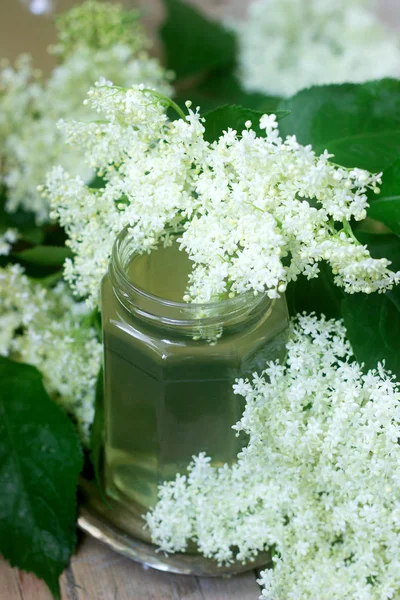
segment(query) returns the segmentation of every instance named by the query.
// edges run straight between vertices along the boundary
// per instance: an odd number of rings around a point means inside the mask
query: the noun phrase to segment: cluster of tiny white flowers
[[[96,379],[100,368],[102,349],[95,330],[90,321],[90,313],[85,303],[75,301],[68,291],[66,284],[62,282],[53,289],[48,289],[26,276],[21,266],[16,264],[0,269],[0,355],[36,366],[42,373],[45,387],[52,398],[65,408],[76,420],[83,441],[87,444],[91,424],[93,420]]]
[[[138,54],[151,45],[150,41],[146,36],[140,22],[140,10],[133,9],[128,12],[123,11],[120,3],[103,3],[96,0],[86,0],[81,4],[75,6],[66,12],[56,16],[55,21],[58,39],[56,45],[50,48],[51,52],[57,56],[65,57],[70,54],[78,47],[84,46],[96,49],[111,49],[115,46],[121,44],[129,47],[133,53]]]
[[[31,110],[31,107],[41,93],[40,76],[40,72],[33,69],[31,63],[30,57],[26,55],[21,55],[17,60],[14,69],[6,60],[0,61],[0,140],[2,144],[15,129],[20,127],[21,122]]]
[[[300,145],[292,135],[283,141],[279,136],[275,115],[265,115],[259,120],[266,137],[257,137],[248,121],[241,133],[229,129],[211,145],[204,138],[204,126],[199,114],[190,110],[187,117],[168,122],[165,112],[168,99],[138,86],[128,90],[114,87],[103,79],[89,93],[88,103],[100,114],[96,123],[70,123],[62,125],[70,144],[79,144],[85,152],[86,160],[103,178],[103,187],[93,188],[58,166],[48,176],[45,194],[51,198],[54,214],[69,235],[68,243],[76,257],[65,265],[65,277],[77,294],[96,304],[100,281],[106,270],[115,236],[125,227],[130,227],[133,248],[140,252],[150,251],[160,242],[169,243],[174,233],[194,264],[184,301],[206,302],[252,290],[255,294],[266,291],[272,299],[284,292],[289,281],[304,273],[310,278],[318,275],[318,262],[324,260],[331,264],[336,280],[348,292],[385,290],[398,281],[400,275],[387,269],[390,263],[387,259],[372,259],[366,247],[357,243],[348,224],[349,219],[361,220],[366,217],[367,198],[366,193],[369,188],[379,191],[380,177],[359,169],[346,169],[332,165],[328,152],[316,157],[311,147]]]
[[[0,72],[0,180],[7,188],[7,208],[11,213],[21,207],[26,210],[35,213],[38,223],[48,220],[49,207],[37,187],[44,183],[46,172],[53,166],[61,164],[87,181],[93,176],[92,172],[87,166],[83,167],[82,155],[78,148],[66,148],[57,125],[58,120],[64,118],[89,119],[94,117],[83,105],[88,88],[103,75],[124,86],[142,83],[168,94],[172,91],[169,83],[171,76],[156,59],[149,57],[144,48],[149,44],[137,22],[132,35],[129,14],[116,5],[89,0],[65,15],[60,24],[57,51],[63,61],[53,70],[48,80],[44,81],[32,67],[27,57],[22,57],[14,68],[5,64]],[[83,29],[88,35],[77,35]]]
[[[19,231],[13,228],[8,228],[10,229],[5,230],[3,234],[0,234],[0,256],[8,256],[14,243],[19,239]]]
[[[342,322],[304,315],[294,324],[285,366],[271,362],[260,376],[254,375],[251,381],[238,379],[234,390],[247,399],[242,419],[233,428],[248,433],[249,441],[233,466],[213,467],[212,459],[202,454],[194,458],[186,473],[160,486],[158,504],[145,517],[154,541],[165,552],[185,551],[189,541],[194,541],[205,556],[215,558],[221,563],[251,560],[260,552],[272,547],[274,567],[261,573],[262,597],[271,600],[384,600],[400,597],[400,392],[397,384],[382,366],[365,374],[353,358]]]
[[[376,16],[369,0],[282,0],[256,0],[250,5],[247,20],[227,23],[237,34],[239,45],[239,77],[245,89],[280,96],[289,96],[301,89],[318,84],[353,82],[362,82],[389,76],[398,77],[400,73],[400,46],[398,36],[387,29]]]

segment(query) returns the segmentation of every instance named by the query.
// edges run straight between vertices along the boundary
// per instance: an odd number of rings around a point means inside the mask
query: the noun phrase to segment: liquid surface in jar
[[[180,251],[178,242],[173,242],[172,246],[164,247],[160,247],[148,254],[142,254],[134,258],[129,265],[127,269],[127,275],[134,285],[147,293],[157,297],[175,302],[182,302],[188,283],[193,264],[184,250]]]
[[[193,456],[203,452],[210,456],[213,467],[233,463],[247,439],[242,435],[237,437],[232,427],[241,417],[245,403],[244,398],[233,393],[235,379],[261,370],[269,360],[282,359],[284,355],[288,320],[285,299],[274,301],[260,318],[237,328],[234,332],[225,334],[214,346],[204,340],[194,340],[192,335],[185,335],[144,323],[138,316],[123,309],[107,276],[103,282],[102,307],[105,356],[105,411],[106,415],[105,450],[105,481],[107,493],[126,507],[145,512],[157,503],[158,487],[163,481],[174,479],[177,473],[184,474]],[[191,266],[188,256],[175,244],[135,258],[127,269],[127,275],[134,285],[155,296],[181,303],[187,284]]]

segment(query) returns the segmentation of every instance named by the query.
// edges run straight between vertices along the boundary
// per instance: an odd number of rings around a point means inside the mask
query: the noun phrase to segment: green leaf
[[[58,270],[58,271],[42,277],[35,277],[36,282],[40,283],[43,287],[50,288],[56,285],[63,277],[63,272],[62,270]]]
[[[372,257],[377,259],[382,258],[386,258],[392,262],[390,269],[396,271],[400,270],[400,238],[394,234],[390,234],[370,233],[357,230],[354,233],[357,238],[363,245],[367,245]]]
[[[310,88],[302,91],[291,98],[282,101],[278,106],[278,110],[288,110],[292,113],[280,124],[281,135],[295,134],[301,144],[312,144],[315,151],[320,154],[326,149],[335,155],[335,162],[348,167],[355,166],[377,172],[384,170],[389,167],[400,153],[400,81],[392,79],[385,79],[362,84],[330,85]]]
[[[235,44],[235,36],[218,23],[208,19],[192,7],[178,0],[163,0],[167,10],[167,19],[161,30],[161,38],[164,44],[167,66],[174,71],[178,80],[214,69],[224,67],[234,63],[236,51]]]
[[[382,178],[382,184],[380,194],[376,196],[372,191],[369,195],[370,206],[368,210],[368,216],[382,222],[394,232],[400,235],[400,158],[384,171]]]
[[[0,514],[0,552],[12,565],[24,570],[33,572],[45,581],[56,598],[60,597],[58,579],[68,562],[75,545],[76,495],[78,476],[82,467],[82,454],[74,428],[64,412],[48,396],[43,386],[40,373],[33,367],[0,357],[0,487],[1,491]]]
[[[175,101],[184,109],[186,100],[191,100],[194,107],[200,107],[201,114],[227,104],[236,105],[266,113],[271,113],[275,111],[282,98],[267,96],[260,93],[249,93],[244,91],[235,77],[230,74],[227,75],[222,72],[217,72],[212,74],[196,86],[191,88],[186,91],[181,93],[174,97]]]
[[[205,131],[204,138],[210,143],[218,139],[223,132],[230,128],[234,129],[239,133],[245,129],[245,122],[249,119],[252,123],[252,129],[260,136],[265,136],[265,132],[259,128],[259,120],[264,113],[245,108],[238,106],[234,106],[226,105],[204,114],[205,122]],[[280,112],[277,116],[279,118],[285,117],[287,113]]]
[[[45,238],[45,233],[43,229],[37,227],[27,228],[21,231],[21,239],[33,245],[37,245],[42,244]]]
[[[72,258],[73,255],[70,249],[66,247],[52,246],[38,246],[22,251],[17,254],[18,259],[31,264],[43,266],[59,266],[63,264],[66,258]]]
[[[320,263],[320,273],[318,278],[308,279],[304,276],[299,276],[297,280],[289,283],[286,294],[289,312],[291,316],[305,312],[314,312],[319,315],[324,315],[328,318],[337,318],[341,316],[341,305],[344,294],[341,288],[334,284],[333,277],[330,267],[324,263]]]
[[[398,289],[384,294],[376,294],[366,295],[362,294],[348,295],[343,303],[343,316],[348,335],[357,361],[365,364],[365,370],[375,368],[378,362],[385,361],[386,368],[390,370],[399,378],[400,374],[400,305]]]
[[[233,104],[243,106],[243,107],[268,113],[274,113],[282,99],[274,96],[267,96],[261,93],[255,93],[247,92],[243,89],[235,76],[231,74],[226,74],[222,72],[213,74],[199,85],[198,90],[200,94],[215,99],[216,104],[213,108],[226,104]]]

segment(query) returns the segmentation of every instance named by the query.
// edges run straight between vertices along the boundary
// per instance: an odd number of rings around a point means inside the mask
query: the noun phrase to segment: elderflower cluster
[[[145,517],[154,542],[167,552],[184,551],[191,540],[197,543],[200,552],[223,563],[251,560],[260,552],[273,548],[273,569],[266,569],[261,575],[262,597],[271,600],[386,600],[400,597],[400,393],[398,385],[382,366],[365,374],[355,361],[342,322],[304,315],[294,323],[285,366],[270,362],[261,375],[254,375],[252,380],[238,380],[234,388],[236,393],[245,396],[246,404],[242,419],[233,427],[237,432],[244,431],[250,439],[233,466],[213,467],[212,459],[202,454],[194,458],[188,469],[188,473],[160,486],[158,505]]]
[[[0,256],[8,256],[11,250],[13,245],[19,238],[19,231],[13,228],[9,228],[3,232],[0,236]]]
[[[310,278],[318,276],[318,263],[323,259],[331,265],[337,282],[348,292],[370,292],[390,288],[400,277],[388,269],[389,260],[371,258],[367,248],[356,241],[348,224],[349,219],[361,220],[366,217],[367,191],[370,187],[377,192],[380,177],[359,169],[346,169],[332,165],[327,151],[318,157],[309,146],[301,146],[293,135],[284,140],[279,137],[275,115],[264,115],[259,122],[265,137],[257,137],[249,121],[241,133],[228,129],[212,144],[205,139],[205,128],[199,114],[189,110],[189,114],[171,122],[166,117],[167,98],[138,86],[123,91],[103,79],[89,93],[88,104],[98,112],[99,120],[92,123],[75,122],[62,125],[68,143],[82,147],[89,165],[102,177],[103,186],[94,188],[86,185],[83,180],[58,167],[48,175],[46,195],[52,201],[53,213],[69,236],[68,244],[76,256],[65,264],[65,276],[77,295],[88,298],[91,305],[96,305],[100,281],[106,271],[115,237],[123,228],[128,227],[132,238],[131,249],[138,252],[152,251],[159,243],[169,244],[174,234],[194,265],[184,300],[204,303],[252,290],[255,294],[265,292],[274,299],[284,292],[288,283],[302,273]]]
[[[82,154],[78,148],[66,148],[61,134],[57,127],[58,120],[63,118],[90,119],[95,117],[83,105],[87,90],[100,76],[105,75],[121,85],[144,84],[168,94],[172,91],[169,82],[171,74],[165,71],[157,60],[149,57],[145,49],[149,44],[137,19],[137,12],[124,12],[119,4],[87,1],[58,18],[59,41],[53,50],[61,61],[51,74],[48,80],[44,81],[32,66],[28,57],[20,57],[15,67],[5,64],[0,72],[0,183],[7,187],[7,210],[13,212],[20,208],[35,213],[38,224],[49,219],[49,207],[37,187],[44,183],[46,172],[53,166],[61,164],[88,182],[94,174],[87,166],[83,166]]]
[[[390,31],[380,22],[368,0],[256,0],[250,5],[247,20],[227,23],[237,34],[239,46],[239,77],[245,89],[280,96],[289,96],[301,89],[317,84],[359,82],[391,76],[398,77],[400,73],[400,46],[398,36]]]
[[[97,50],[100,48],[105,50],[110,49],[117,45],[124,45],[129,47],[132,53],[139,54],[146,48],[150,46],[150,41],[146,36],[139,21],[140,14],[139,10],[122,11],[121,4],[108,3],[104,4],[95,0],[86,0],[83,4],[77,5],[67,12],[56,17],[56,27],[58,35],[57,44],[50,49],[55,55],[64,57],[72,53],[79,47],[83,45]]]
[[[76,302],[68,291],[65,283],[60,283],[53,289],[48,289],[27,277],[19,264],[0,269],[0,354],[35,366],[43,373],[44,384],[49,394],[71,414],[75,417],[81,435],[84,442],[88,441],[90,427],[94,416],[95,387],[101,360],[102,346],[91,323],[91,316],[85,304]]]

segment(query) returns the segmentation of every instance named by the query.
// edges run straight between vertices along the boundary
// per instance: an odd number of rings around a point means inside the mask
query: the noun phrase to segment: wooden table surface
[[[80,541],[76,555],[72,558],[70,566],[66,569],[61,578],[61,600],[258,600],[261,590],[256,582],[256,574],[252,572],[230,578],[202,578],[164,573],[151,569],[146,569],[134,562],[109,550],[105,545],[85,535]],[[45,584],[31,574],[27,574],[11,568],[5,561],[0,558],[0,600],[53,600]]]

